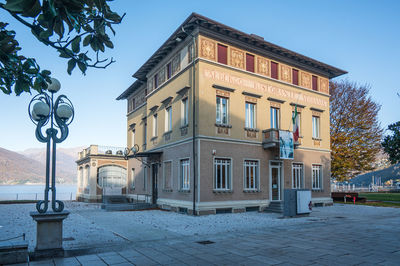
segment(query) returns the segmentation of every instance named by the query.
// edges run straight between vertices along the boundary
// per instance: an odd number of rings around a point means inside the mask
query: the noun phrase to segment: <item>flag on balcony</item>
[[[293,128],[293,134],[294,142],[297,142],[299,137],[299,123],[298,119],[297,104],[295,106],[295,110],[292,118]]]

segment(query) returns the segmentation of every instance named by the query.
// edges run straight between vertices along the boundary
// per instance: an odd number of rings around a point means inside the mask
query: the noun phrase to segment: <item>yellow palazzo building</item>
[[[263,210],[274,202],[283,202],[283,189],[302,188],[312,190],[312,204],[330,204],[330,165],[329,80],[347,72],[268,42],[261,37],[253,34],[247,34],[193,12],[168,39],[133,75],[137,80],[119,96],[117,100],[127,100],[127,146],[139,150],[128,157],[128,195],[135,198],[151,196],[152,202],[163,208],[187,213],[206,214],[222,212],[239,212],[256,209]],[[292,117],[296,109],[298,114],[297,119],[300,129],[300,137],[294,145],[293,158],[282,157],[281,137],[293,129]]]

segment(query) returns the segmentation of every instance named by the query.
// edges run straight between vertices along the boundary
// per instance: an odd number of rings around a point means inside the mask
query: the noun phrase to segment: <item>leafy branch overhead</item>
[[[71,74],[76,65],[84,75],[88,68],[105,68],[114,62],[113,58],[100,59],[100,52],[105,52],[106,48],[112,49],[114,46],[108,33],[116,34],[113,25],[121,23],[123,17],[112,11],[108,4],[109,0],[6,0],[4,4],[0,2],[0,8],[11,14],[17,21],[30,28],[33,35],[42,43],[57,50],[60,57],[68,59],[67,73]],[[41,71],[35,60],[18,55],[20,48],[15,36],[15,32],[6,29],[7,23],[2,22],[0,26],[0,87],[6,95],[11,93],[13,86],[17,96],[24,91],[29,92],[31,88],[39,91],[47,88],[45,80],[49,79],[50,71]]]

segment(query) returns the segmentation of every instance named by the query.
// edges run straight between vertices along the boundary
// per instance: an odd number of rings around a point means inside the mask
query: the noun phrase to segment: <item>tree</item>
[[[365,86],[360,86],[354,83],[348,81],[330,82],[330,91],[331,95],[330,102],[330,117],[331,151],[331,176],[339,181],[347,180],[362,172],[373,170],[375,158],[381,148],[380,144],[383,131],[380,126],[377,115],[380,109],[380,105],[373,101],[369,95],[369,87]]]
[[[7,12],[19,22],[29,28],[38,41],[58,51],[60,57],[68,59],[67,73],[71,74],[76,65],[84,75],[88,68],[105,68],[114,62],[113,58],[100,59],[99,52],[105,52],[106,48],[112,49],[114,46],[108,34],[110,30],[115,36],[115,32],[112,26],[121,22],[125,14],[122,16],[112,11],[107,2],[111,0],[4,0],[5,4],[0,1],[0,9]],[[6,94],[10,94],[14,91],[16,95],[33,90],[40,92],[47,87],[47,83],[50,79],[51,72],[47,70],[41,70],[35,59],[26,57],[18,53],[21,48],[17,40],[15,31],[7,30],[8,23],[0,21],[0,89]]]
[[[384,151],[389,155],[389,160],[391,164],[395,164],[400,163],[400,121],[397,122],[392,124],[388,125],[388,130],[392,131],[392,135],[389,135],[385,136],[384,141],[383,139],[382,146],[384,147]]]

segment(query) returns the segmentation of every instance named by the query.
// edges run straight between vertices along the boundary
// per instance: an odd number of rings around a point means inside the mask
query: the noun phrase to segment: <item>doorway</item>
[[[270,197],[271,201],[281,201],[282,199],[282,162],[278,161],[270,161],[269,164],[270,172],[269,170],[270,178]]]
[[[159,164],[155,163],[153,164],[152,165],[152,204],[157,204],[158,192],[158,165]]]

